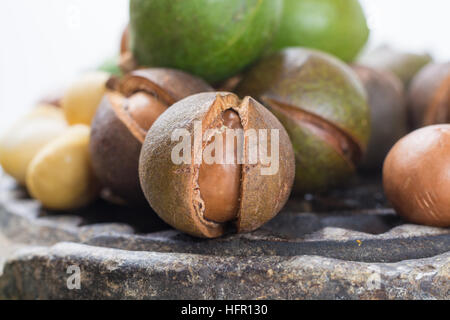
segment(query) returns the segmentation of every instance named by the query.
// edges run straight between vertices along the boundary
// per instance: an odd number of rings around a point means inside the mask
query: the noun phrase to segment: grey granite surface
[[[173,230],[159,220],[149,208],[142,210],[113,206],[101,201],[90,207],[68,214],[43,210],[36,201],[29,199],[24,190],[15,186],[9,179],[4,179],[0,184],[0,299],[50,299],[54,298],[87,299],[353,299],[450,299],[450,229],[411,225],[397,217],[384,198],[379,183],[373,179],[356,181],[346,188],[326,194],[292,199],[281,214],[258,231],[248,234],[237,235],[229,234],[220,239],[210,240],[195,239]],[[69,289],[67,282],[73,280],[70,267],[80,271],[80,289]]]

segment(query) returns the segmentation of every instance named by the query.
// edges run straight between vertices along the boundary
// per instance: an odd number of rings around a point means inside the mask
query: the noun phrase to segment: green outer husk
[[[353,71],[345,64],[327,54],[312,50],[300,48],[290,48],[274,54],[262,60],[252,68],[238,87],[238,92],[241,96],[246,95],[251,95],[263,102],[277,116],[288,132],[293,144],[296,158],[296,176],[295,191],[300,192],[311,192],[324,190],[345,180],[355,169],[356,163],[352,163],[352,159],[346,159],[329,143],[279,110],[279,106],[270,105],[276,103],[287,105],[302,112],[306,112],[315,116],[336,128],[355,145],[359,147],[361,154],[366,150],[370,135],[370,115],[366,93],[362,84]]]
[[[274,54],[263,59],[251,69],[237,89],[240,96],[249,95],[261,100],[263,97],[287,104],[320,117],[331,123],[353,138],[363,151],[369,139],[370,133],[370,114],[365,90],[361,82],[353,71],[347,65],[327,54],[314,50],[299,48],[289,48]]]
[[[133,54],[140,65],[177,68],[197,75],[211,82],[218,82],[234,75],[261,56],[271,40],[278,27],[282,9],[282,4],[280,0],[223,0],[219,1],[201,0],[130,0],[130,41]]]
[[[293,145],[296,162],[296,169],[294,189],[296,193],[304,194],[305,193],[325,191],[328,188],[338,185],[345,179],[353,174],[355,170],[355,166],[339,154],[324,140],[317,136],[306,127],[300,125],[284,114],[279,112],[275,109],[270,108],[273,114],[277,117],[287,130]]]
[[[274,49],[280,49],[293,46],[302,46],[318,49],[332,54],[347,62],[352,61],[357,55],[366,43],[370,33],[364,13],[358,0],[284,0],[284,10],[279,31],[274,41]]]

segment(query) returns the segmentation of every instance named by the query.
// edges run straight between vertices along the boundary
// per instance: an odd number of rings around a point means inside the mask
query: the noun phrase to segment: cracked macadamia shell
[[[229,225],[234,224],[238,232],[251,232],[271,219],[281,210],[288,198],[292,186],[295,166],[292,145],[285,130],[276,118],[264,107],[255,100],[248,97],[241,101],[236,95],[229,93],[201,93],[187,98],[175,104],[156,121],[148,133],[142,149],[139,168],[141,184],[145,195],[151,206],[164,221],[181,231],[197,237],[214,238],[223,235]],[[188,163],[175,164],[172,160],[172,151],[180,142],[180,138],[172,139],[172,134],[181,129],[190,134],[188,139],[193,140],[196,121],[201,121],[203,133],[224,111],[232,109],[239,114],[244,131],[251,129],[276,129],[279,133],[279,169],[274,175],[262,175],[260,170],[264,167],[260,161],[251,165],[244,161],[240,184],[240,199],[237,220],[226,223],[218,223],[206,220],[203,216],[201,192],[197,186],[199,165],[192,162],[195,156]],[[249,152],[245,144],[244,158],[248,160]],[[191,145],[192,155],[195,155],[194,141]],[[268,146],[272,146],[270,132],[268,138]]]
[[[365,89],[355,73],[344,63],[330,55],[318,51],[301,48],[289,48],[262,59],[247,73],[237,89],[240,96],[248,95],[254,97],[265,104],[278,118],[288,132],[293,144],[296,160],[296,176],[294,190],[299,193],[322,191],[346,181],[355,171],[357,163],[366,149],[370,133],[370,116]]]
[[[386,195],[399,215],[414,223],[443,227],[450,227],[450,125],[434,125],[417,130],[405,137],[396,144],[387,156],[384,166],[383,175],[383,182]]]
[[[108,91],[101,102],[92,124],[92,129],[90,147],[94,171],[102,186],[130,205],[140,205],[147,204],[139,183],[138,170],[139,157],[143,141],[147,132],[147,128],[142,128],[143,123],[149,125],[148,119],[135,118],[130,110],[130,97],[138,93],[148,94],[150,98],[148,106],[142,106],[137,117],[155,116],[154,112],[159,113],[162,109],[167,108],[177,101],[192,94],[213,90],[207,83],[200,79],[178,70],[158,68],[136,70],[123,77],[116,91]]]

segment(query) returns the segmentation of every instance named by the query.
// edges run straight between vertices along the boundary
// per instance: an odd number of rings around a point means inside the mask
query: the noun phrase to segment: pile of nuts
[[[450,64],[432,64],[430,56],[402,53],[383,48],[349,64],[326,52],[297,46],[285,48],[263,55],[265,46],[274,36],[268,27],[277,24],[283,14],[292,16],[293,12],[282,12],[279,0],[262,0],[254,16],[248,16],[252,5],[234,7],[237,2],[217,1],[213,11],[208,1],[191,13],[205,20],[201,26],[188,25],[195,19],[185,13],[190,1],[178,1],[169,7],[164,0],[131,0],[131,20],[123,34],[117,64],[84,74],[67,88],[62,96],[42,100],[39,105],[15,124],[0,141],[0,163],[4,171],[12,177],[46,208],[59,211],[79,209],[102,197],[119,205],[150,207],[167,223],[179,230],[196,237],[217,238],[228,232],[249,232],[257,229],[280,212],[292,192],[298,195],[319,192],[343,186],[355,172],[378,171],[383,166],[383,178],[386,194],[399,215],[414,223],[450,227],[450,124],[450,94]],[[363,30],[357,43],[349,43],[348,51],[338,51],[350,60],[367,40],[368,30]],[[233,18],[239,13],[240,20],[231,26],[215,18],[216,9]],[[151,31],[160,24],[164,24],[164,35],[157,36]],[[176,30],[166,24],[169,18],[177,21]],[[224,47],[227,36],[236,41]],[[298,41],[292,31],[289,43]],[[277,46],[289,40],[278,38]],[[242,33],[240,21],[248,28]],[[350,0],[353,6],[360,6],[356,0]]]

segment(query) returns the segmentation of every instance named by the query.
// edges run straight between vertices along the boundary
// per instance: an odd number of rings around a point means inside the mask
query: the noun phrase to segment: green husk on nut
[[[286,203],[293,184],[295,162],[291,143],[285,130],[274,116],[254,99],[247,97],[241,101],[237,96],[231,93],[201,93],[187,98],[175,104],[156,121],[148,133],[142,149],[139,168],[141,184],[145,195],[151,206],[164,221],[179,230],[197,237],[214,238],[223,235],[230,226],[234,226],[238,232],[249,232],[255,230],[275,216]],[[178,164],[174,163],[172,154],[179,144],[179,140],[173,141],[172,136],[176,130],[185,130],[189,135],[189,141],[195,134],[195,121],[201,121],[201,135],[204,135],[207,129],[229,127],[229,122],[234,122],[235,126],[238,119],[237,127],[242,127],[245,132],[250,129],[276,129],[279,133],[279,169],[274,175],[263,175],[260,170],[265,167],[259,158],[257,164],[249,164],[248,140],[245,139],[243,150],[244,160],[243,164],[225,165],[216,164],[211,166],[193,161],[210,143],[203,140],[200,148],[195,148],[195,142],[191,144],[188,153],[192,155],[191,161]],[[221,210],[217,203],[225,204],[236,201],[235,211]],[[215,214],[207,213],[210,205],[220,209]],[[208,181],[202,183],[202,172],[207,172],[206,178],[211,177]],[[233,179],[237,168],[240,175],[240,179]],[[272,139],[269,133],[267,145],[272,147]],[[228,178],[233,182],[227,185]]]
[[[170,105],[183,98],[192,94],[212,90],[212,88],[202,80],[178,70],[153,68],[135,71],[125,76],[119,83],[115,83],[116,88],[110,89],[103,99],[92,124],[92,130],[90,146],[94,171],[103,186],[115,195],[131,205],[138,205],[146,203],[140,187],[138,172],[139,155],[146,133],[158,116],[166,110]]]
[[[366,43],[369,37],[370,31],[368,27],[364,12],[358,0],[284,0],[284,7],[280,27],[276,36],[273,42],[274,49],[281,49],[296,46],[314,48],[334,55],[345,61],[353,61],[361,49]]]
[[[358,78],[348,66],[334,57],[318,51],[300,48],[290,48],[266,57],[253,67],[244,78],[237,90],[240,95],[250,95],[261,101],[277,116],[288,132],[292,141],[296,158],[296,176],[294,189],[300,193],[321,191],[344,182],[355,170],[356,165],[362,157],[366,149],[370,133],[370,115],[365,90]]]
[[[188,0],[172,0],[168,1],[154,0],[130,0],[130,16],[129,43],[133,58],[139,66],[176,68],[199,76],[212,83],[220,82],[238,73],[259,58],[268,46],[278,28],[283,4],[281,0]]]

